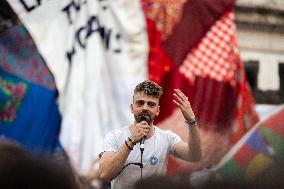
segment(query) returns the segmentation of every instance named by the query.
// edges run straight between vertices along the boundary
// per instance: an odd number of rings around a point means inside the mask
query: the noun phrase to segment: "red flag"
[[[176,110],[175,104],[171,103],[172,97],[172,92],[174,88],[179,88],[187,94],[190,100],[201,129],[202,141],[202,145],[204,157],[201,163],[195,164],[194,169],[199,169],[215,163],[219,160],[231,144],[238,140],[258,119],[253,108],[254,102],[248,87],[242,64],[240,60],[238,43],[236,37],[236,30],[233,12],[234,0],[228,1],[217,0],[211,1],[200,0],[182,1],[165,1],[143,0],[142,3],[147,20],[150,45],[149,62],[149,78],[161,84],[164,88],[164,94],[161,100],[161,112],[157,120],[158,125],[163,128],[171,129],[178,133],[186,140],[186,134],[182,117]],[[183,163],[170,163],[170,172],[174,172],[171,165],[178,169]],[[191,167],[187,165],[181,167]]]

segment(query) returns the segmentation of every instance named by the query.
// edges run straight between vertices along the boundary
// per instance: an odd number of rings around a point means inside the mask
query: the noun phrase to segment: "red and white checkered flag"
[[[183,63],[180,67],[180,71],[187,77],[192,84],[195,80],[195,76],[200,76],[206,78],[208,77],[215,80],[220,81],[230,82],[234,86],[236,83],[236,79],[237,65],[239,54],[239,49],[236,38],[236,30],[233,12],[234,11],[230,10],[219,20],[211,28],[193,51],[189,53]]]
[[[236,106],[231,124],[232,142],[234,143],[246,133],[256,122],[258,118],[254,110],[254,100],[250,91],[246,78],[243,65],[241,62],[239,52],[239,47],[237,39],[237,33],[233,11],[232,9],[225,13],[221,19],[216,22],[201,40],[199,44],[189,53],[180,68],[180,72],[188,79],[191,84],[194,84],[196,77],[209,78],[221,82],[228,83],[236,90]],[[208,103],[209,109],[216,109],[216,107],[221,108],[218,101],[214,103]],[[204,109],[204,104],[200,104],[198,109]],[[209,96],[214,96],[212,91],[205,92],[213,94],[206,94]],[[200,113],[206,117],[202,117],[206,120],[210,114],[205,115]],[[205,110],[199,110],[202,112]],[[205,111],[208,113],[211,111]],[[210,113],[216,112],[214,111]]]

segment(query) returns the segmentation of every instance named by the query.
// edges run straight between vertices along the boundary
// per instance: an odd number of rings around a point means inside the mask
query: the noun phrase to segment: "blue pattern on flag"
[[[0,136],[10,139],[23,145],[27,149],[35,153],[48,152],[52,152],[56,147],[60,146],[58,137],[60,129],[61,119],[57,104],[55,103],[58,95],[56,90],[52,90],[33,83],[31,83],[26,80],[19,78],[0,69],[0,75],[2,79],[8,81],[17,83],[18,82],[27,83],[28,87],[20,105],[17,110],[15,118],[11,123],[7,123],[1,120],[0,121]]]
[[[264,140],[259,130],[260,129],[256,129],[249,137],[246,142],[250,147],[251,148],[256,151],[260,153],[262,153],[266,155],[270,155],[270,154],[267,148],[267,145]]]

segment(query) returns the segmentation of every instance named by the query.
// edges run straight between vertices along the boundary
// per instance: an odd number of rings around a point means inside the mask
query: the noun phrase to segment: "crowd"
[[[79,178],[70,167],[54,161],[47,156],[38,156],[36,157],[23,149],[20,145],[7,140],[0,140],[0,189],[50,189],[50,188],[57,189],[95,189],[91,184],[91,180],[87,180],[83,178]],[[208,181],[200,186],[193,186],[190,181],[190,175],[176,176],[156,176],[150,177],[137,181],[133,189],[156,189],[161,188],[165,189],[169,188],[174,189],[192,188],[201,189],[220,189],[224,188],[237,189],[268,189],[266,188],[275,189],[282,188],[284,185],[284,163],[280,162],[276,163],[252,181],[218,181],[214,179]],[[105,189],[110,187],[109,183],[105,183],[100,187]]]

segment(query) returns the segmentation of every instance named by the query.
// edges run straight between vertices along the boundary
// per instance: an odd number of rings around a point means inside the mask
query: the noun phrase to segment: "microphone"
[[[140,150],[143,154],[144,149],[145,137],[146,139],[145,135],[141,140],[140,143]]]
[[[144,136],[140,141],[140,150],[142,154],[144,150],[144,145],[146,137]],[[147,119],[144,115],[140,115],[139,118],[140,122],[145,121],[148,123]]]
[[[141,181],[142,179],[142,171],[143,165],[142,158],[144,150],[144,145],[146,137],[144,136],[140,141],[140,145],[141,159],[140,165],[142,166],[140,166],[141,170]],[[139,118],[139,122],[146,121],[149,126],[150,123],[146,116],[142,115],[139,115],[138,118]]]

